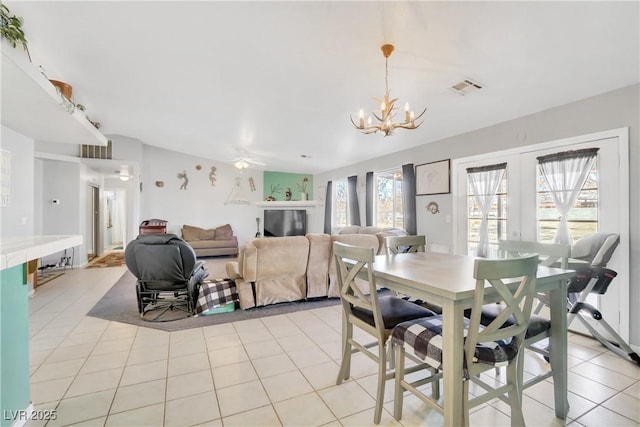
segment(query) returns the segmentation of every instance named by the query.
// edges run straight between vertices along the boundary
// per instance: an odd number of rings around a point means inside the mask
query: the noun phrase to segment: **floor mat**
[[[112,252],[98,258],[96,258],[90,261],[86,268],[100,268],[118,266],[125,264],[124,256],[124,252]]]

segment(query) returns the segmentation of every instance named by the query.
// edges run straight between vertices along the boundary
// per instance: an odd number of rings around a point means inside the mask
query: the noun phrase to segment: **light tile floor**
[[[36,409],[57,409],[57,419],[48,422],[31,420],[27,425],[172,426],[201,425],[216,426],[360,426],[372,424],[377,367],[367,358],[357,354],[353,359],[352,380],[335,386],[340,356],[340,317],[339,306],[170,333],[85,316],[88,311],[125,271],[125,266],[98,269],[75,269],[39,288],[30,301],[31,396]],[[569,362],[570,418],[565,422],[554,417],[552,383],[546,381],[526,390],[523,403],[528,426],[640,426],[640,367],[611,354],[595,340],[571,334]],[[396,422],[393,418],[393,388],[390,380],[386,388],[386,402],[381,425],[425,426],[442,424],[442,417],[412,396],[405,397],[403,420]],[[504,403],[496,400],[474,409],[470,422],[477,426],[509,426],[509,409]],[[526,369],[534,371],[543,364],[531,356]],[[207,265],[215,269],[221,265]]]

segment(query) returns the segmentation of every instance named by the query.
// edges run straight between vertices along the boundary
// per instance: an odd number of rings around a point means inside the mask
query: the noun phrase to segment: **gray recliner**
[[[167,321],[187,317],[193,314],[198,296],[200,284],[208,275],[204,267],[204,261],[197,261],[193,248],[183,240],[174,234],[149,234],[139,236],[128,244],[125,250],[125,261],[128,268],[137,279],[136,288],[138,307],[139,313],[143,319],[153,321]]]

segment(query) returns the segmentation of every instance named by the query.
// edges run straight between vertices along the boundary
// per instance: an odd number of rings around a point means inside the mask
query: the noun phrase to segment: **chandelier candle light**
[[[423,115],[426,111],[426,108],[416,117],[414,111],[410,109],[408,102],[404,105],[404,122],[393,122],[397,108],[394,103],[399,99],[397,98],[389,100],[388,73],[388,59],[395,47],[390,44],[386,44],[380,47],[385,58],[385,86],[386,90],[384,100],[372,98],[380,104],[380,117],[376,112],[372,112],[373,116],[378,120],[379,124],[372,124],[372,119],[370,115],[365,126],[364,111],[361,109],[359,113],[359,120],[357,124],[352,120],[354,119],[350,116],[351,123],[362,133],[369,134],[379,132],[384,133],[385,137],[393,134],[396,128],[411,129],[417,129],[423,122],[416,123]]]

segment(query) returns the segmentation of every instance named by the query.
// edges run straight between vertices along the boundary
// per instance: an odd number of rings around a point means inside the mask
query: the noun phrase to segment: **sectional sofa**
[[[378,254],[384,252],[384,236],[407,235],[402,229],[382,229],[375,227],[360,227],[363,230],[350,228],[343,234],[308,234],[304,236],[278,237],[257,239],[241,247],[237,261],[226,263],[227,276],[235,281],[242,310],[277,303],[303,300],[309,298],[338,297],[337,279],[333,251],[333,242],[340,242],[358,246],[370,247]]]

